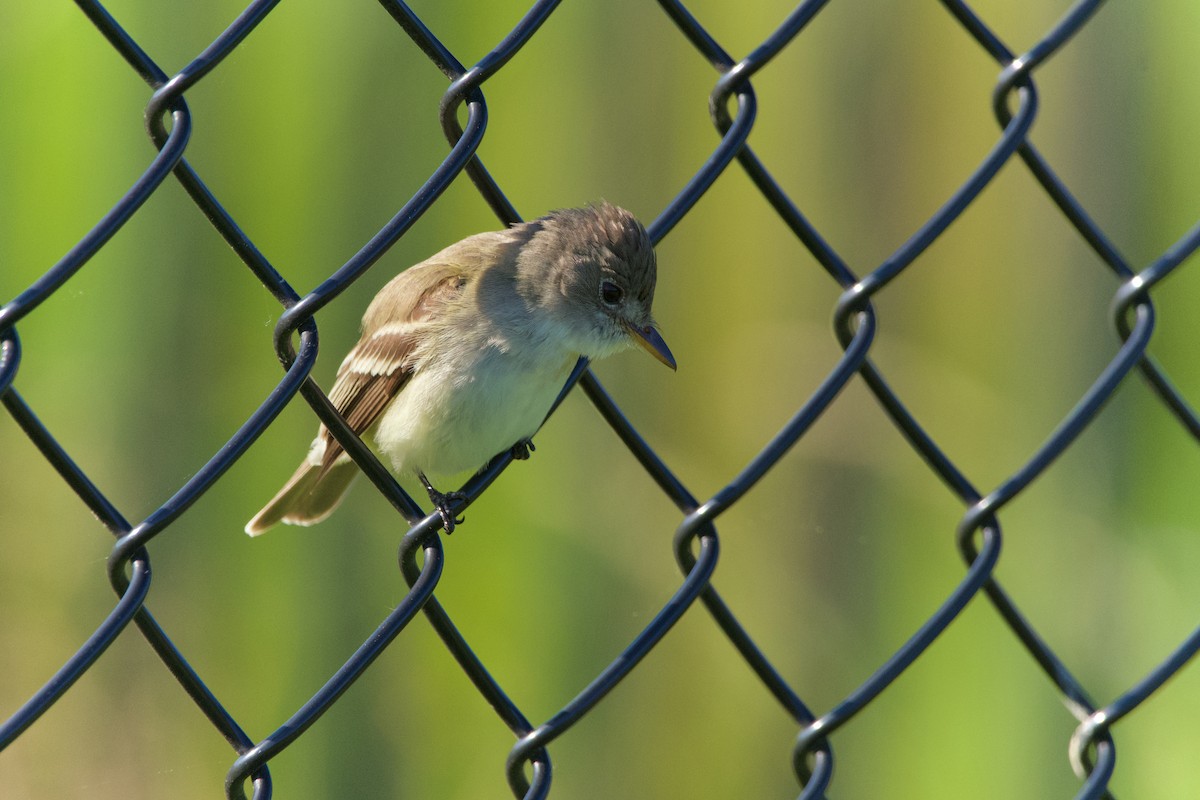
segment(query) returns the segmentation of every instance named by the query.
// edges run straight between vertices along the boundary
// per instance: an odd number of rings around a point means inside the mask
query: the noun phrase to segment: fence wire
[[[1002,552],[1001,511],[1047,471],[1094,421],[1105,403],[1137,372],[1177,423],[1177,434],[1200,439],[1200,419],[1147,352],[1157,321],[1150,293],[1200,247],[1200,223],[1143,267],[1130,263],[1031,143],[1030,130],[1039,111],[1036,72],[1092,22],[1100,1],[1078,2],[1024,51],[1011,50],[965,2],[941,1],[964,35],[995,61],[998,74],[991,100],[998,131],[993,147],[929,219],[875,268],[858,275],[807,218],[748,143],[758,110],[752,80],[786,48],[795,44],[827,4],[822,0],[801,3],[744,57],[731,56],[682,3],[662,0],[658,4],[684,39],[712,65],[714,83],[707,103],[719,140],[706,161],[647,227],[656,243],[671,233],[730,165],[739,167],[841,291],[832,316],[842,355],[787,422],[736,475],[709,497],[688,488],[583,362],[564,391],[577,384],[681,515],[672,546],[682,580],[651,622],[572,699],[542,721],[532,720],[496,680],[434,596],[444,565],[439,514],[419,507],[350,431],[309,376],[319,352],[315,314],[339,297],[419,220],[463,172],[503,224],[522,218],[478,155],[489,113],[483,88],[534,38],[561,5],[555,0],[537,1],[481,61],[464,65],[410,7],[397,0],[379,0],[396,27],[449,81],[438,111],[449,149],[441,163],[377,234],[313,291],[301,296],[271,264],[185,157],[194,125],[186,94],[216,71],[276,9],[277,0],[254,1],[182,70],[168,74],[101,3],[77,0],[78,6],[112,48],[152,89],[144,120],[157,152],[131,187],[60,260],[0,309],[0,395],[11,419],[84,504],[116,537],[106,569],[117,598],[109,614],[69,659],[0,726],[0,748],[8,748],[69,692],[133,622],[170,674],[236,753],[224,784],[228,798],[272,796],[271,761],[310,729],[403,632],[419,611],[516,740],[507,758],[507,784],[514,798],[545,798],[552,792],[551,746],[594,710],[660,644],[697,601],[796,727],[790,763],[801,799],[834,796],[837,733],[898,682],[974,599],[984,597],[1057,690],[1078,723],[1066,749],[1079,780],[1078,798],[1110,797],[1117,752],[1116,730],[1126,715],[1154,699],[1200,647],[1199,627],[1115,697],[1097,701],[995,577]],[[170,181],[176,181],[284,311],[274,329],[274,349],[285,367],[283,378],[227,442],[163,504],[141,520],[131,520],[103,493],[16,389],[23,358],[18,329]],[[150,548],[239,460],[296,395],[303,397],[409,525],[399,547],[400,567],[410,590],[323,687],[267,735],[252,735],[191,664],[146,605],[152,584]],[[856,378],[860,378],[914,451],[965,509],[955,535],[964,568],[961,580],[911,636],[855,689],[822,712],[803,700],[805,692],[755,643],[711,582],[719,563],[717,521],[771,471]],[[1005,166],[1020,162],[1117,281],[1109,315],[1121,345],[1049,437],[1010,476],[992,488],[977,486],[909,410],[870,356],[879,324],[873,301],[956,221]],[[512,459],[506,453],[464,486],[469,506],[486,490]],[[8,481],[19,466],[4,456]]]

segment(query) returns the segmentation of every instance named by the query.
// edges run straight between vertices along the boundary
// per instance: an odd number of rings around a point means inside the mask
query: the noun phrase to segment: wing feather
[[[465,289],[468,279],[460,267],[431,260],[408,270],[384,287],[364,316],[364,335],[343,361],[328,397],[356,435],[360,436],[372,426],[412,375],[415,365],[413,354],[428,328]],[[325,443],[320,473],[328,472],[344,449],[323,425],[319,434]]]

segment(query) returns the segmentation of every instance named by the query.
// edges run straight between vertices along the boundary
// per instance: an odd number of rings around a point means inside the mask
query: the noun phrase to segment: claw
[[[513,459],[518,460],[526,460],[530,457],[530,453],[537,450],[531,439],[524,439],[513,445],[510,452]]]
[[[455,518],[450,508],[450,502],[461,502],[467,499],[466,495],[462,492],[454,491],[443,495],[439,493],[439,497],[430,497],[437,508],[442,519],[443,527],[447,534],[452,534],[458,524],[465,522],[465,515]]]
[[[465,516],[455,517],[450,508],[452,503],[465,502],[468,498],[465,493],[458,491],[443,493],[436,490],[422,472],[417,474],[442,519],[443,527],[447,534],[452,534],[458,524],[465,522]]]

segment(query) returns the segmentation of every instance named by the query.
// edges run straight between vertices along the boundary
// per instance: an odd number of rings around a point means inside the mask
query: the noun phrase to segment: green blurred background
[[[203,464],[263,399],[281,375],[270,340],[279,309],[171,180],[77,276],[18,326],[25,354],[15,386],[66,449],[131,521],[145,518]],[[435,110],[446,83],[377,4],[295,1],[282,4],[223,65],[186,95],[195,120],[187,158],[264,254],[302,294],[335,270],[408,199],[447,151]],[[856,380],[779,466],[724,518],[716,585],[779,670],[817,713],[824,713],[869,676],[934,610],[964,573],[952,539],[962,508],[919,461]],[[879,297],[874,358],[911,410],[975,484],[986,492],[1017,469],[1072,406],[1117,348],[1106,310],[1116,283],[1015,161],[928,252]],[[532,721],[544,722],[622,650],[679,585],[670,542],[679,517],[578,391],[538,436],[536,457],[507,471],[450,540],[438,595],[488,668]],[[997,139],[989,98],[998,69],[937,3],[834,2],[754,82],[760,106],[751,144],[809,218],[860,275],[875,268],[946,199]],[[248,540],[241,526],[289,474],[312,436],[315,418],[297,399],[229,474],[149,547],[155,574],[148,607],[250,736],[265,737],[312,695],[407,592],[394,561],[402,524],[364,483],[328,523]],[[676,375],[633,353],[595,368],[628,415],[694,494],[706,498],[739,470],[810,394],[841,354],[828,323],[839,292],[734,165],[661,245],[657,315],[681,366]],[[1102,704],[1134,683],[1195,626],[1200,600],[1196,446],[1134,377],[1063,459],[1005,511],[1000,579],[1060,656]],[[606,198],[653,219],[717,144],[706,107],[715,74],[652,2],[566,2],[515,60],[485,86],[491,123],[479,154],[523,216]],[[1193,224],[1200,208],[1200,106],[1193,69],[1200,5],[1180,1],[1109,6],[1037,75],[1042,103],[1032,139],[1132,263],[1143,267]],[[837,798],[1071,797],[1079,787],[1065,756],[1074,718],[989,605],[978,599],[904,676],[835,737]],[[13,297],[56,261],[125,191],[153,157],[140,115],[150,92],[71,3],[0,9],[0,300]],[[552,747],[555,798],[783,798],[798,793],[789,758],[795,727],[698,606],[612,695]],[[318,724],[270,764],[278,798],[508,798],[502,767],[513,739],[420,617]],[[234,755],[131,628],[58,704],[0,756],[0,794],[7,798],[214,798]],[[14,712],[83,642],[115,602],[104,572],[111,539],[6,416],[0,423],[0,716]],[[1117,795],[1136,798],[1198,795],[1200,675],[1188,669],[1118,727]],[[371,295],[395,273],[450,242],[497,223],[463,177],[372,271],[318,316],[324,348],[314,375],[327,386]],[[115,0],[106,6],[167,73],[185,66],[241,10],[237,2],[179,3]],[[1160,288],[1154,353],[1187,396],[1200,397],[1196,349],[1199,280],[1193,267]],[[413,3],[431,29],[468,65],[487,53],[525,11],[522,2],[464,3]],[[735,57],[755,47],[789,11],[787,3],[694,1],[688,6]],[[973,6],[1015,50],[1027,48],[1058,19],[1063,4],[990,0]]]

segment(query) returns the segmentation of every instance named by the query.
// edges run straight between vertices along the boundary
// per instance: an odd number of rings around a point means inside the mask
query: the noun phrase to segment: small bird
[[[456,523],[449,504],[462,495],[436,491],[426,473],[446,476],[482,468],[495,455],[510,450],[515,458],[527,458],[535,435],[581,355],[596,360],[637,344],[673,370],[677,364],[650,314],[656,283],[656,258],[648,232],[630,212],[605,202],[583,208],[556,210],[543,217],[499,231],[472,235],[394,277],[374,298],[363,317],[361,338],[342,362],[329,398],[358,436],[373,429],[375,442],[399,476],[416,475],[451,533]],[[280,522],[309,526],[326,518],[339,505],[359,469],[323,424],[302,465],[274,498],[244,527],[254,537]]]

